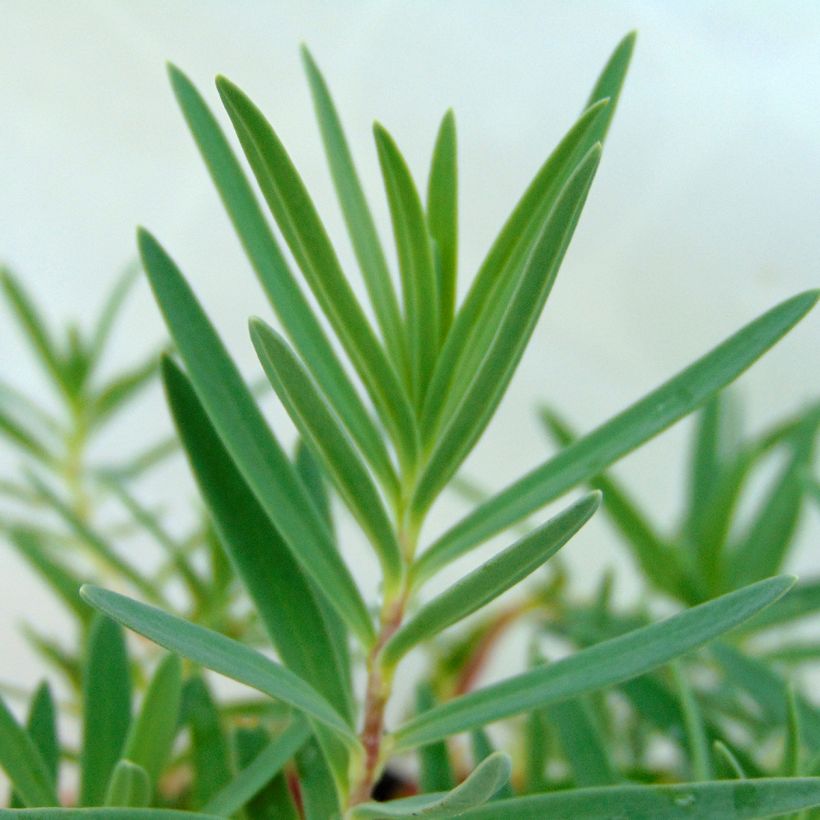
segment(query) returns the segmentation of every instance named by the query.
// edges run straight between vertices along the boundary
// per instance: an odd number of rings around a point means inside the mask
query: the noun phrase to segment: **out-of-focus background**
[[[146,224],[176,257],[249,377],[259,374],[245,328],[248,315],[271,316],[171,95],[163,64],[169,59],[183,68],[219,108],[212,77],[222,72],[243,87],[271,118],[309,186],[358,291],[362,292],[329,178],[299,58],[298,44],[307,42],[330,83],[385,241],[389,225],[370,129],[376,118],[393,132],[422,185],[439,118],[454,106],[459,131],[462,292],[525,185],[579,111],[610,50],[628,30],[640,31],[636,54],[591,197],[540,326],[498,415],[465,471],[498,488],[542,460],[549,448],[533,416],[538,400],[548,400],[584,431],[621,409],[769,306],[820,281],[820,119],[818,115],[820,8],[816,2],[643,3],[639,2],[237,2],[206,0],[166,2],[3,0],[0,4],[0,259],[13,269],[56,320],[87,317],[113,279],[134,256],[134,227]],[[818,395],[820,321],[814,315],[737,383],[753,432]],[[61,610],[9,549],[0,551],[0,626],[3,681],[31,685],[41,667],[15,629],[22,617],[59,635]],[[683,423],[619,465],[616,471],[663,523],[673,524],[683,496],[684,448],[690,428]],[[605,524],[595,520],[564,550],[583,587],[590,589],[607,567],[617,567],[619,594],[629,596],[631,566]],[[141,282],[130,303],[109,365],[135,361],[164,334],[147,287]],[[170,428],[159,389],[142,399],[130,417],[107,433],[103,451],[134,451]],[[1,375],[50,401],[44,384],[4,313],[0,315]],[[145,490],[149,500],[184,504],[194,496],[190,480],[180,458],[154,473]],[[794,570],[816,570],[820,519],[814,511],[803,522]],[[429,534],[463,512],[464,503],[450,495],[438,507]],[[292,434],[283,414],[268,402],[270,420],[286,439]],[[367,563],[356,563],[366,584]]]

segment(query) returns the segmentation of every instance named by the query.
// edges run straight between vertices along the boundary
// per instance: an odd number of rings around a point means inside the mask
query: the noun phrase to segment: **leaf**
[[[769,609],[765,610],[740,628],[744,632],[756,632],[786,624],[815,614],[820,608],[820,579],[810,578],[806,580],[801,580],[780,600]]]
[[[495,820],[500,817],[514,817],[518,820],[542,820],[548,816],[551,820],[610,820],[613,816],[659,820],[675,820],[679,818],[710,817],[725,820],[741,820],[779,815],[820,804],[820,778],[772,778],[767,779],[647,786],[631,785],[572,790],[518,798],[471,810],[461,815],[466,820]]]
[[[172,336],[188,369],[191,381],[199,399],[231,457],[304,571],[325,591],[333,590],[330,601],[355,634],[367,645],[373,640],[373,625],[367,608],[347,568],[333,546],[330,534],[308,497],[292,466],[268,427],[237,369],[178,269],[160,246],[147,232],[140,231],[139,241],[143,262]]]
[[[673,663],[672,669],[685,722],[689,751],[689,761],[693,781],[709,781],[713,776],[706,730],[700,708],[691,685],[685,676],[685,671],[679,663]]]
[[[730,772],[730,776],[721,778],[722,779],[738,779],[742,780],[746,779],[745,771],[733,753],[726,744],[719,740],[715,740],[713,744],[713,748],[715,755],[718,760],[723,762],[725,768]]]
[[[436,365],[422,414],[421,428],[423,444],[431,443],[448,412],[460,404],[500,327],[532,249],[537,241],[559,195],[581,159],[596,144],[587,140],[593,124],[607,108],[607,103],[602,101],[580,117],[546,161],[506,222],[486,257],[457,313]]]
[[[606,751],[603,739],[586,700],[581,697],[555,704],[546,710],[550,720],[555,723],[564,753],[571,768],[575,786],[580,787],[610,785],[618,782],[619,778]]]
[[[313,585],[312,591],[321,612],[327,632],[333,646],[340,671],[340,677],[345,693],[346,700],[349,704],[349,713],[353,712],[352,677],[352,662],[349,641],[349,635],[346,625],[335,615],[324,594],[317,590]],[[295,467],[309,494],[327,522],[329,530],[334,531],[333,516],[324,473],[320,465],[301,438],[295,455]],[[327,678],[326,668],[321,678]]]
[[[310,735],[309,724],[297,717],[282,733],[268,743],[249,765],[242,769],[237,776],[210,799],[203,808],[203,812],[224,816],[230,816],[240,809],[274,777],[305,743]]]
[[[801,727],[800,704],[796,696],[794,686],[790,683],[787,687],[787,714],[786,733],[783,752],[782,772],[785,776],[798,777],[802,774],[801,757]]]
[[[455,784],[446,741],[438,742],[419,748],[419,788],[422,793],[448,791],[452,789]],[[423,682],[416,688],[416,714],[422,713],[433,707],[436,703],[433,691],[429,683]]]
[[[540,169],[505,224],[484,261],[457,316],[436,368],[422,422],[422,438],[424,442],[432,440],[447,401],[452,404],[461,398],[465,385],[469,385],[489,343],[493,339],[505,310],[516,277],[512,275],[526,258],[556,197],[579,161],[593,145],[604,140],[615,111],[634,46],[635,35],[631,33],[620,42],[597,81],[584,112],[565,138]],[[458,385],[454,391],[449,388],[452,384]]]
[[[395,142],[388,132],[378,122],[374,127],[374,135],[390,211],[401,277],[406,330],[408,343],[412,392],[416,405],[421,406],[433,371],[440,342],[441,323],[438,284],[426,219],[420,197],[408,167]]]
[[[315,739],[311,739],[296,753],[296,763],[305,820],[326,820],[340,816],[341,812],[332,774]]]
[[[437,136],[428,180],[427,199],[427,220],[429,232],[438,249],[439,338],[443,341],[446,337],[453,320],[456,298],[458,242],[458,185],[456,131],[454,114],[451,108],[444,115]]]
[[[89,552],[117,575],[131,583],[133,587],[151,600],[161,603],[162,597],[158,590],[136,569],[117,554],[111,545],[102,535],[90,526],[40,478],[32,473],[27,473],[28,480],[42,499],[46,503],[59,515]]]
[[[105,805],[109,807],[131,807],[142,808],[150,805],[152,792],[151,781],[147,772],[140,766],[128,760],[120,760],[115,767],[108,786],[105,799]]]
[[[159,354],[153,351],[144,361],[120,374],[102,387],[93,398],[91,411],[92,423],[95,427],[99,427],[109,421],[126,403],[134,398],[152,382],[158,372]]]
[[[123,757],[132,763],[139,765],[146,772],[150,783],[155,787],[170,756],[177,731],[182,689],[182,666],[180,658],[175,655],[166,655],[158,665],[144,696],[139,712],[132,723],[124,746]]]
[[[309,684],[286,668],[270,660],[258,652],[234,640],[113,592],[84,584],[81,594],[88,603],[138,633],[171,651],[286,703],[323,723],[355,747],[355,734],[338,712]]]
[[[43,367],[60,389],[67,393],[67,380],[63,361],[44,320],[22,285],[8,269],[0,268],[0,286],[13,313]]]
[[[390,274],[374,222],[360,183],[342,126],[325,81],[309,51],[303,45],[302,57],[312,94],[313,101],[333,181],[355,254],[360,267],[381,332],[394,363],[400,372],[405,372],[407,354],[400,313]]]
[[[336,416],[328,406],[312,381],[283,339],[261,320],[251,320],[251,338],[264,370],[281,401],[300,433],[310,442],[349,508],[367,535],[377,553],[388,586],[395,587],[400,581],[403,571],[403,563],[397,539],[376,487],[350,441],[339,425]],[[397,483],[389,488],[394,501],[398,497],[399,489]]]
[[[794,442],[791,457],[781,471],[757,511],[740,542],[732,551],[729,557],[729,582],[733,585],[741,584],[774,574],[783,563],[794,538],[799,520],[804,494],[804,473],[812,460],[814,445],[820,414],[814,413],[804,420]]]
[[[175,67],[169,65],[169,75],[177,99],[243,246],[272,305],[296,349],[351,434],[365,454],[374,453],[384,446],[381,435],[349,379],[321,325],[292,276],[246,178],[226,139],[204,101],[187,77]]]
[[[587,109],[602,99],[609,99],[609,106],[606,116],[598,121],[595,132],[589,137],[593,142],[605,139],[618,103],[626,74],[633,54],[637,34],[633,31],[628,34],[619,42],[601,73],[587,101]]]
[[[103,480],[106,486],[115,496],[132,516],[134,520],[166,553],[179,578],[183,581],[194,599],[201,604],[207,600],[210,593],[185,556],[183,545],[176,542],[166,530],[157,516],[139,502],[126,488],[122,480],[111,476],[104,476]]]
[[[599,145],[590,149],[562,190],[525,265],[519,282],[501,321],[496,335],[489,347],[472,381],[438,437],[427,464],[415,489],[411,504],[411,512],[419,521],[441,489],[454,474],[483,432],[499,404],[522,356],[549,294],[576,226],[599,162],[601,149]]]
[[[732,685],[748,693],[760,706],[765,718],[770,724],[783,725],[788,721],[788,709],[787,686],[781,677],[766,664],[724,643],[716,643],[711,649]],[[801,731],[806,744],[812,752],[820,750],[820,710],[806,699],[797,696],[797,706],[800,715]]]
[[[37,573],[63,603],[77,618],[80,623],[87,624],[92,614],[79,597],[79,590],[81,583],[78,577],[61,562],[51,555],[36,533],[21,529],[11,529],[7,534],[10,542],[17,551]]]
[[[27,731],[41,755],[54,784],[58,784],[60,751],[56,721],[56,712],[53,697],[48,683],[44,681],[37,688],[31,700],[27,724]]]
[[[186,376],[169,358],[163,361],[163,378],[169,405],[196,481],[213,518],[221,544],[231,560],[284,663],[294,672],[311,683],[348,718],[352,719],[353,707],[342,669],[333,663],[334,648],[313,591],[284,541],[267,516],[229,456],[207,416]],[[310,635],[310,643],[304,640],[303,635]]]
[[[368,392],[403,459],[412,465],[416,448],[415,420],[406,394],[397,374],[374,333],[351,288],[309,195],[290,158],[267,120],[243,92],[223,77],[217,78],[217,87],[265,199],[307,281]]]
[[[54,456],[46,445],[41,442],[36,435],[28,429],[11,415],[5,412],[0,407],[0,432],[7,442],[41,462],[47,465],[53,464],[55,460]]]
[[[486,731],[482,729],[476,729],[471,734],[471,739],[473,762],[475,767],[495,752],[495,750]],[[515,794],[508,780],[495,794],[490,800],[496,800],[510,798]]]
[[[14,820],[18,818],[25,820],[225,820],[217,816],[177,810],[148,808],[140,809],[130,808],[104,807],[102,808],[62,808],[40,809],[10,810],[0,809],[0,820]]]
[[[403,655],[420,642],[427,640],[476,611],[523,580],[547,561],[588,521],[600,504],[600,493],[592,493],[574,504],[470,573],[450,588],[427,603],[409,620],[397,630],[384,647],[382,659],[386,667],[393,667]]]
[[[26,731],[19,725],[0,696],[0,765],[7,775],[15,791],[26,806],[41,806],[58,805],[54,781],[48,764],[35,743]],[[0,818],[6,812],[0,811]]]
[[[57,734],[56,720],[54,703],[49,684],[44,681],[39,685],[31,699],[26,727],[27,732],[41,756],[56,792],[58,790],[60,749]],[[10,808],[18,808],[24,805],[18,794],[13,790],[10,801]]]
[[[524,731],[524,788],[521,790],[525,793],[536,793],[548,790],[548,782],[546,774],[550,745],[549,727],[545,710],[532,710],[527,716]]]
[[[244,815],[259,820],[300,820],[300,816],[293,801],[285,774],[279,771],[262,786],[245,806]],[[234,743],[240,768],[244,769],[253,764],[255,758],[261,754],[269,741],[268,733],[261,725],[252,728],[238,727],[234,733]]]
[[[670,548],[656,531],[648,517],[641,511],[623,488],[610,476],[603,474],[592,478],[588,484],[603,493],[604,500],[603,509],[625,541],[638,565],[647,578],[661,590],[682,598],[689,603],[699,602],[696,595],[689,592],[683,567],[677,554]],[[571,445],[578,438],[565,422],[551,409],[541,407],[539,416],[546,430],[563,448]]]
[[[507,717],[585,694],[636,677],[704,644],[732,628],[781,596],[794,581],[790,577],[778,577],[744,588],[661,621],[598,644],[552,664],[517,675],[499,683],[457,698],[431,710],[400,727],[392,737],[395,752],[403,751]]]
[[[141,268],[135,260],[127,265],[110,290],[101,310],[92,334],[88,352],[89,361],[92,368],[99,362],[105,349],[115,322],[131,289],[142,272]]]
[[[457,787],[444,795],[425,795],[382,803],[365,803],[354,807],[348,813],[349,820],[362,820],[369,818],[414,817],[449,818],[464,816],[471,809],[487,802],[508,781],[511,771],[511,762],[509,756],[502,752],[495,752],[487,758]],[[498,813],[486,816],[499,817]]]
[[[203,678],[196,674],[187,681],[184,689],[182,710],[184,722],[190,725],[191,739],[191,753],[193,768],[193,794],[194,804],[201,807],[230,782],[231,778],[228,745],[222,726],[220,712]]]
[[[85,806],[99,806],[104,804],[109,779],[121,757],[131,720],[131,679],[124,637],[121,628],[110,619],[97,615],[88,638],[88,658],[84,672],[83,699],[84,728],[80,762],[80,783],[79,804]]]
[[[365,467],[352,443],[340,425],[338,418],[300,362],[282,337],[260,319],[255,318],[250,321],[251,338],[266,375],[297,428],[323,458],[325,465],[351,510],[365,529],[377,540],[373,543],[388,551],[396,551],[391,561],[400,563],[398,548],[381,501]],[[388,459],[379,474],[387,493],[395,504],[400,492],[398,479]]]
[[[302,437],[297,444],[294,460],[296,471],[303,483],[309,495],[325,521],[329,530],[333,532],[334,524],[330,498],[326,484],[326,477],[322,467]]]
[[[818,297],[818,292],[806,292],[783,302],[743,328],[706,355],[627,409],[535,469],[477,508],[438,539],[416,563],[417,578],[426,579],[442,567],[501,530],[533,512],[574,486],[599,474],[607,467],[684,416],[739,375],[799,321],[814,305]]]

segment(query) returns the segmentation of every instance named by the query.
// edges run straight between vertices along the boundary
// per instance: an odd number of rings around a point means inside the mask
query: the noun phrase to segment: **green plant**
[[[527,671],[439,703],[422,689],[418,713],[391,729],[384,722],[398,665],[416,645],[428,644],[542,567],[583,525],[598,508],[600,493],[587,494],[431,599],[420,594],[425,584],[447,565],[586,481],[700,405],[740,374],[812,309],[817,293],[800,294],[773,308],[644,398],[475,508],[431,543],[423,540],[426,515],[481,437],[515,371],[543,307],[592,183],[635,40],[630,35],[616,48],[582,113],[524,193],[456,310],[457,184],[454,118],[446,114],[434,148],[425,206],[392,136],[376,125],[375,136],[396,242],[402,296],[399,301],[327,85],[306,51],[305,63],[336,189],[379,328],[380,339],[355,296],[299,174],[266,118],[236,86],[220,77],[216,84],[251,169],[289,250],[367,396],[362,398],[300,288],[219,125],[190,81],[172,67],[173,89],[249,259],[285,331],[284,337],[260,319],[251,320],[251,338],[265,373],[305,443],[299,459],[288,458],[179,269],[151,233],[139,231],[140,255],[184,369],[166,356],[161,369],[171,413],[216,531],[278,654],[277,660],[212,629],[100,587],[84,587],[83,596],[94,608],[189,661],[246,684],[293,710],[287,748],[265,757],[268,767],[248,765],[238,775],[254,785],[235,788],[245,801],[203,809],[224,816],[259,796],[283,816],[295,816],[288,792],[270,780],[291,756],[304,817],[607,817],[612,816],[690,816],[753,817],[799,811],[820,804],[820,779],[784,777],[648,785],[628,784],[529,794],[509,790],[510,758],[493,748],[484,727],[508,717],[564,709],[564,720],[578,720],[588,696],[645,675],[731,631],[782,597],[793,583],[787,576],[759,580],[658,622],[614,629],[563,659],[545,664],[537,657]],[[337,543],[322,487],[326,475],[371,547],[382,580],[376,597],[362,594]],[[392,758],[417,750],[426,763],[425,793],[384,803],[371,799],[381,775]],[[473,769],[457,786],[445,775],[441,743],[463,732],[473,732]],[[44,767],[29,743],[26,768],[7,766],[14,781]],[[139,774],[124,765],[122,793],[140,793]],[[354,689],[353,665],[364,656],[364,691]],[[695,715],[684,675],[678,675],[686,714]],[[53,795],[38,793],[30,803],[50,803]]]
[[[99,440],[109,425],[116,423],[151,384],[156,382],[160,362],[156,349],[135,366],[104,377],[106,356],[128,295],[142,269],[132,263],[116,281],[89,331],[71,323],[63,344],[21,282],[9,270],[0,271],[0,286],[23,339],[46,378],[57,407],[48,409],[10,383],[0,379],[0,434],[18,462],[6,462],[0,484],[4,503],[0,511],[0,535],[59,598],[77,625],[77,643],[67,648],[29,623],[24,630],[31,646],[79,692],[82,686],[82,652],[93,614],[77,595],[82,582],[94,579],[137,592],[152,601],[169,607],[167,589],[177,583],[185,589],[189,603],[181,611],[190,616],[236,634],[244,628],[230,614],[233,576],[207,521],[200,521],[183,537],[172,536],[165,524],[166,510],[152,509],[140,501],[136,481],[179,448],[175,437],[167,437],[144,449],[113,462]],[[142,538],[151,541],[165,554],[151,575],[131,560]],[[198,567],[193,552],[207,552],[206,574]]]

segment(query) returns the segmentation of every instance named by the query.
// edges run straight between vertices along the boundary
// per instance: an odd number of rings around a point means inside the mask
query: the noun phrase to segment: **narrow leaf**
[[[143,261],[169,329],[188,368],[192,384],[210,419],[237,467],[304,570],[326,592],[334,590],[329,600],[358,637],[367,644],[373,639],[373,627],[368,610],[347,568],[333,546],[330,534],[308,497],[292,466],[268,427],[237,369],[178,269],[156,241],[147,232],[141,231],[139,240]]]
[[[47,465],[53,464],[55,460],[53,455],[48,446],[39,440],[38,436],[27,428],[15,418],[0,408],[0,433],[7,442],[28,455]]]
[[[97,616],[90,632],[87,664],[85,670],[83,700],[84,726],[80,765],[80,804],[84,806],[99,806],[104,804],[107,786],[116,765],[120,760],[131,720],[131,679],[124,637],[121,628],[109,618]]]
[[[374,134],[391,216],[402,284],[405,321],[408,343],[412,391],[417,406],[421,406],[435,363],[440,341],[440,298],[430,239],[420,197],[408,167],[394,140],[381,125],[375,124]]]
[[[381,435],[341,364],[321,325],[295,281],[285,261],[249,184],[221,129],[199,93],[187,77],[175,67],[169,66],[169,74],[176,97],[246,253],[272,305],[295,347],[352,435],[365,454],[377,453],[383,446]],[[385,453],[379,453],[380,464],[387,457]]]
[[[227,785],[212,797],[203,808],[203,812],[224,816],[230,816],[240,809],[274,777],[305,743],[310,735],[309,725],[303,720],[297,717],[281,734],[269,742],[265,748]]]
[[[795,693],[794,686],[790,684],[787,688],[787,714],[786,733],[783,754],[782,771],[785,776],[798,777],[802,774],[801,759],[801,726],[800,705]]]
[[[513,211],[484,261],[456,318],[451,336],[438,362],[422,425],[423,441],[429,441],[437,425],[445,401],[452,392],[460,396],[464,386],[449,391],[450,384],[468,385],[502,317],[515,279],[512,275],[526,258],[555,199],[580,159],[595,144],[604,140],[615,112],[634,46],[635,36],[631,33],[619,43],[600,76],[588,100],[587,108],[559,146],[542,166]]]
[[[19,324],[46,371],[62,390],[66,390],[67,381],[61,356],[43,318],[20,282],[6,268],[0,268],[0,287]]]
[[[231,778],[228,744],[222,725],[220,712],[203,678],[197,674],[186,682],[183,697],[183,721],[190,726],[191,740],[191,754],[194,774],[192,791],[195,805],[201,806],[230,782]]]
[[[555,723],[564,753],[570,765],[575,785],[579,787],[610,785],[620,780],[606,751],[605,745],[588,704],[585,699],[579,698],[555,704],[547,710],[550,719]]]
[[[414,461],[416,445],[415,420],[407,396],[395,370],[384,352],[351,288],[309,195],[281,142],[263,115],[241,90],[221,76],[217,81],[218,89],[264,197],[306,279],[365,386],[385,425],[390,431],[397,448],[408,464]]]
[[[163,375],[168,401],[181,440],[200,490],[210,510],[222,545],[229,556],[278,652],[287,666],[314,686],[347,717],[352,719],[352,703],[342,670],[333,662],[334,650],[314,593],[281,536],[272,524],[231,459],[213,427],[186,376],[169,358],[163,362]],[[303,634],[312,636],[309,643],[302,638]]]
[[[820,804],[820,778],[772,778],[766,779],[651,786],[632,785],[572,790],[519,798],[468,811],[461,816],[467,820],[496,820],[500,817],[514,817],[518,820],[608,820],[615,816],[661,820],[674,820],[697,817],[727,820],[749,820],[756,818],[777,816]]]
[[[592,141],[603,141],[607,134],[619,100],[625,78],[633,53],[637,34],[633,31],[628,34],[619,42],[598,78],[587,102],[587,108],[604,98],[609,100],[609,108],[606,116],[596,124],[596,132],[591,135]]]
[[[266,781],[247,803],[242,814],[255,820],[300,820],[300,816],[292,798],[287,779],[282,771]],[[268,734],[264,727],[258,726],[252,728],[238,727],[234,733],[234,745],[240,768],[244,770],[253,764],[256,758],[264,752],[269,740]]]
[[[458,179],[455,117],[452,110],[448,110],[441,122],[434,149],[427,189],[427,221],[430,234],[436,244],[438,251],[439,338],[443,341],[446,337],[454,316],[456,297],[458,242]]]
[[[150,385],[158,373],[159,353],[153,352],[143,361],[114,378],[102,387],[93,398],[91,412],[93,426],[99,427],[112,419],[117,412],[128,402],[132,400],[143,390]]]
[[[545,563],[588,521],[600,504],[600,493],[592,493],[574,504],[470,573],[452,587],[427,603],[390,638],[383,651],[383,662],[389,667],[395,665],[401,657],[415,645],[432,637],[476,611],[517,584]]]
[[[393,360],[400,373],[405,371],[407,354],[397,299],[375,224],[363,192],[340,120],[325,81],[310,53],[303,46],[302,55],[331,173],[353,248],[365,281],[381,332]]]
[[[686,728],[692,779],[696,781],[707,781],[713,778],[707,735],[700,708],[692,688],[681,665],[675,662],[672,666],[675,681],[678,691]]]
[[[788,720],[788,707],[787,684],[769,665],[724,643],[716,643],[711,649],[732,684],[743,691],[747,692],[759,705],[767,721],[775,725],[785,725]],[[808,748],[814,752],[820,751],[820,709],[798,694],[796,698],[800,717],[801,732]]]
[[[207,600],[210,593],[186,556],[184,546],[176,541],[167,531],[157,516],[139,502],[127,489],[123,481],[106,475],[102,480],[131,515],[136,523],[165,551],[173,568],[190,592],[193,598],[201,604]]]
[[[139,711],[130,728],[122,756],[142,768],[149,777],[149,782],[155,787],[171,754],[178,724],[182,689],[182,666],[180,658],[175,655],[167,655],[159,664],[147,689]]]
[[[418,749],[420,769],[419,774],[419,785],[421,793],[448,791],[454,787],[455,783],[449,756],[449,751],[445,741],[438,741]],[[425,682],[418,686],[416,692],[416,714],[422,713],[432,708],[436,702],[431,686]]]
[[[282,338],[261,320],[251,320],[251,337],[258,356],[267,376],[294,423],[320,456],[341,495],[369,538],[378,556],[388,585],[395,586],[402,575],[402,559],[395,534],[376,487],[350,441],[339,425],[336,417],[319,393],[311,379]],[[390,488],[395,500],[398,491],[398,484]]]
[[[58,783],[59,771],[60,749],[57,731],[55,703],[48,682],[44,682],[39,685],[34,694],[31,701],[27,723],[27,731],[41,755],[54,784]]]
[[[405,750],[516,714],[585,694],[643,674],[685,653],[701,646],[745,620],[784,594],[794,581],[790,577],[779,577],[756,584],[624,635],[598,644],[545,667],[538,668],[448,702],[410,721],[398,729],[393,738],[396,750]]]
[[[734,754],[725,743],[719,740],[715,740],[713,744],[715,755],[718,760],[723,762],[725,768],[731,773],[729,777],[720,779],[738,779],[742,780],[746,779],[746,773]]]
[[[519,283],[491,344],[471,384],[441,432],[413,496],[411,510],[419,520],[440,490],[455,473],[486,427],[504,395],[539,318],[577,224],[600,159],[600,144],[590,149],[562,190],[526,263]]]
[[[203,666],[254,688],[273,698],[281,700],[326,725],[337,733],[341,739],[356,743],[355,735],[345,721],[315,689],[289,670],[252,649],[229,638],[113,592],[86,585],[81,590],[82,597],[96,608],[152,641]]]
[[[364,820],[368,818],[418,817],[441,818],[449,818],[465,816],[470,810],[487,802],[509,779],[511,772],[511,762],[509,756],[502,752],[497,752],[486,758],[458,787],[443,795],[427,795],[382,803],[366,803],[355,807],[348,812],[349,820]],[[492,817],[505,816],[497,814],[486,815]],[[495,807],[502,804],[494,802]]]
[[[305,820],[325,820],[339,816],[341,812],[332,774],[317,742],[312,738],[296,753],[296,762],[302,799]]]
[[[636,562],[647,578],[662,591],[669,592],[691,603],[697,602],[697,595],[689,592],[680,559],[656,531],[652,523],[618,482],[610,476],[603,474],[593,478],[588,484],[604,494],[603,511],[610,519],[629,547]],[[564,420],[551,409],[541,408],[539,415],[545,428],[561,447],[567,447],[576,441],[577,437]]]
[[[14,820],[18,818],[25,820],[224,820],[224,818],[213,815],[207,815],[200,813],[166,809],[143,808],[145,809],[107,807],[100,808],[62,808],[11,810],[0,809],[0,820]]]
[[[809,291],[783,302],[743,328],[709,353],[630,407],[526,475],[480,506],[436,541],[421,558],[417,566],[417,578],[427,578],[440,568],[498,532],[536,510],[574,486],[599,474],[607,467],[684,416],[739,375],[786,333],[814,306],[819,293]]]
[[[471,745],[472,749],[473,765],[477,766],[496,751],[493,746],[488,734],[484,729],[476,729],[471,734]],[[506,799],[514,796],[514,792],[508,780],[495,794],[491,799],[495,800]]]
[[[127,265],[109,292],[100,312],[91,337],[88,355],[91,369],[99,362],[105,349],[115,322],[131,289],[142,272],[141,268],[135,260]]]
[[[135,568],[119,556],[107,539],[89,525],[39,477],[32,473],[28,473],[27,478],[42,499],[59,515],[90,553],[116,574],[125,579],[149,599],[158,602],[162,602],[162,596],[146,578]]]
[[[17,551],[45,582],[62,602],[77,618],[80,623],[87,624],[92,614],[79,597],[79,590],[81,583],[78,577],[60,561],[50,554],[42,542],[42,538],[33,532],[20,529],[11,529],[8,534],[9,541]]]
[[[120,760],[115,767],[108,786],[104,803],[107,807],[132,807],[141,808],[150,805],[152,792],[151,781],[147,772],[140,766],[128,760]]]
[[[426,444],[432,441],[445,415],[445,411],[458,406],[498,331],[532,250],[559,195],[580,161],[596,143],[589,140],[595,122],[604,115],[608,102],[602,101],[583,113],[541,168],[503,227],[478,272],[456,316],[437,362],[422,414],[422,441]]]
[[[48,764],[30,736],[18,723],[6,705],[0,697],[0,764],[10,780],[15,791],[26,806],[51,806],[58,805],[54,781]],[[0,811],[0,817],[6,812]]]
[[[768,491],[740,543],[733,550],[729,559],[729,580],[732,585],[738,585],[774,574],[783,564],[796,533],[805,492],[804,477],[807,466],[811,464],[820,414],[815,413],[806,417],[795,436],[791,456]]]

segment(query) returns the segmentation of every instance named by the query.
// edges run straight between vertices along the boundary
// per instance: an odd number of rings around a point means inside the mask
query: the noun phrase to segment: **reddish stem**
[[[370,654],[368,666],[369,670],[364,707],[364,719],[360,739],[365,755],[362,775],[351,793],[349,804],[355,805],[369,799],[379,773],[381,745],[384,727],[384,715],[390,688],[389,682],[384,679],[379,660],[380,651],[400,625],[403,617],[406,598],[406,591],[400,597],[382,619],[382,627],[376,644]]]

